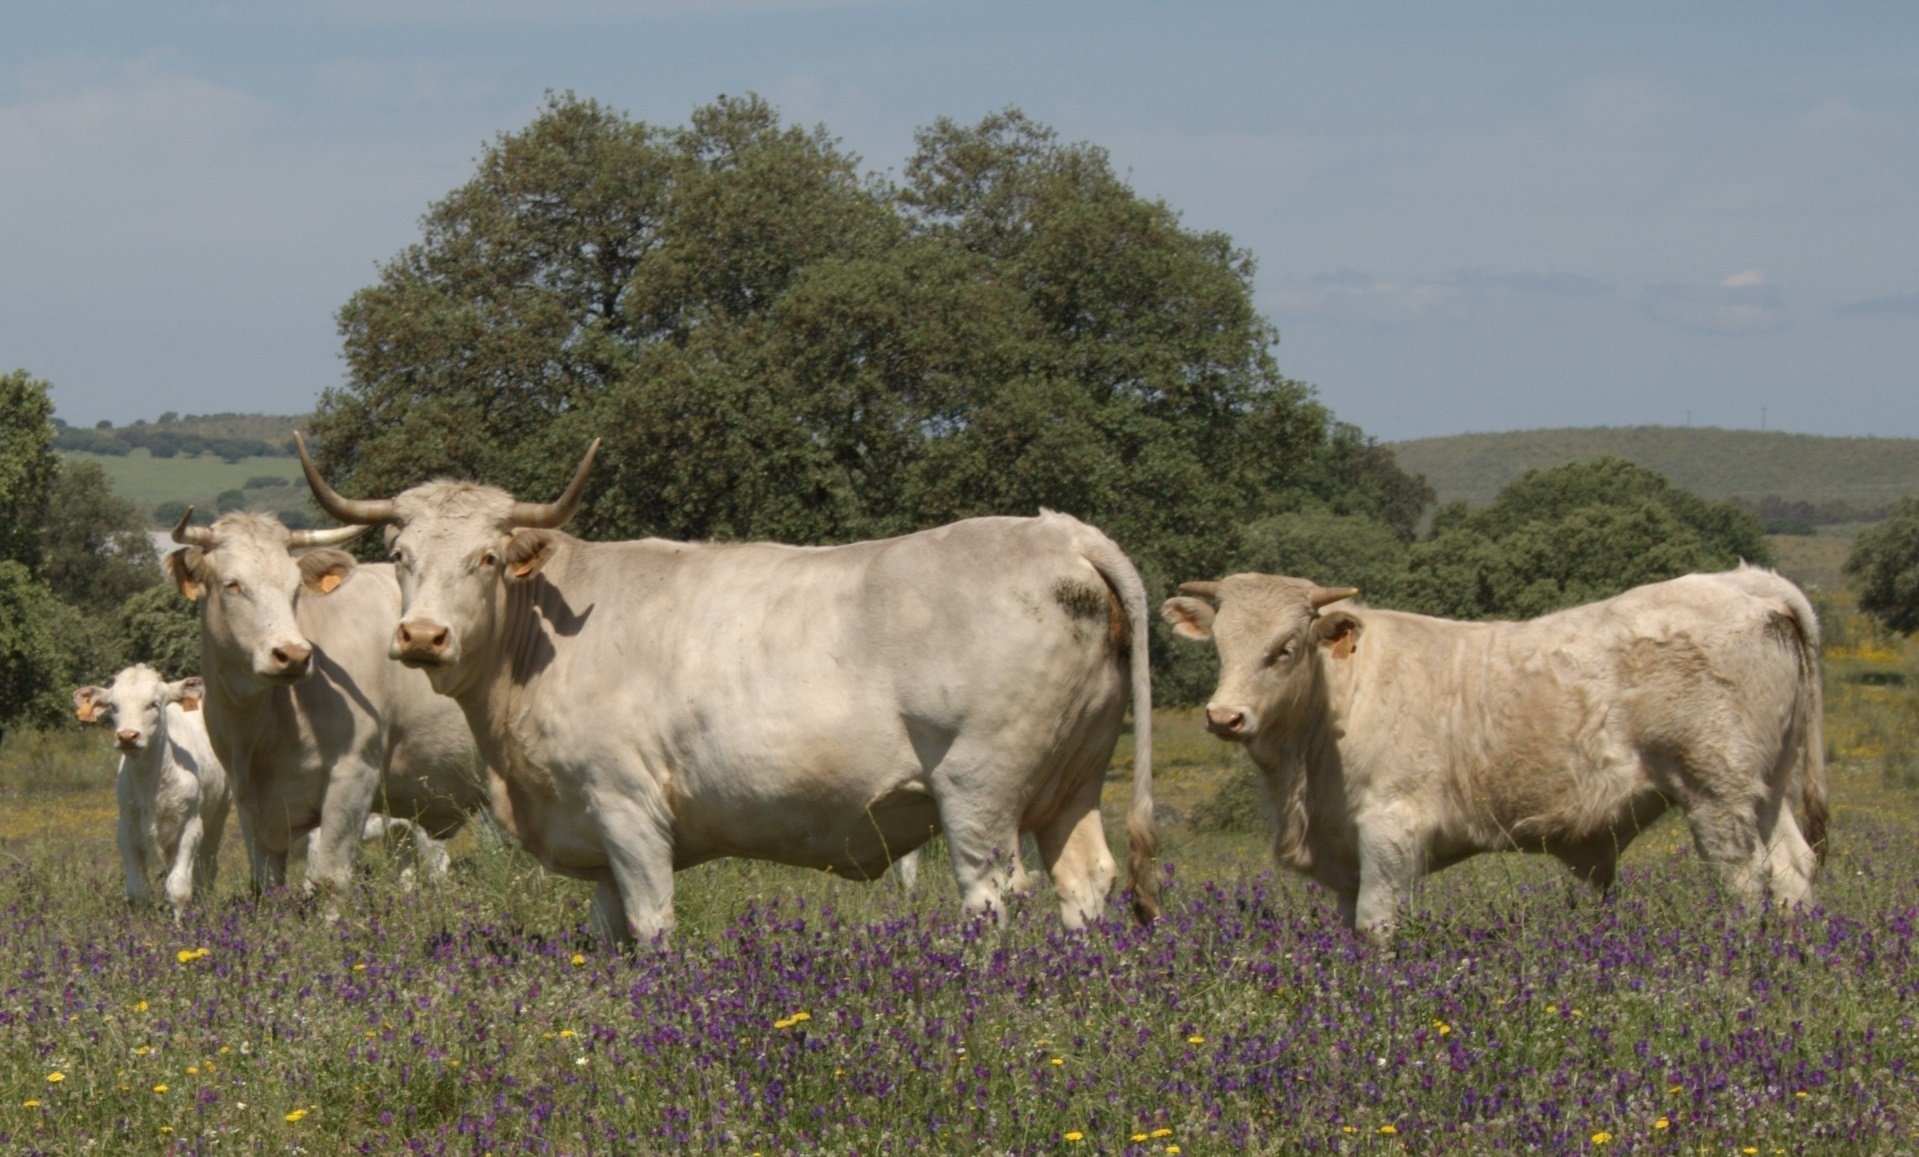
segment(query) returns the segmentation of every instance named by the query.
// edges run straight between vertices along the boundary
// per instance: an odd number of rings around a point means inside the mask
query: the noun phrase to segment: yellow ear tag
[[[322,594],[330,593],[339,587],[342,581],[341,577],[335,573],[325,573],[319,579],[317,585]]]
[[[75,715],[80,721],[88,723],[96,722],[98,715],[98,708],[91,702],[87,702],[76,707]]]
[[[177,701],[183,711],[191,712],[199,710],[201,705],[201,700],[197,697],[184,697]]]

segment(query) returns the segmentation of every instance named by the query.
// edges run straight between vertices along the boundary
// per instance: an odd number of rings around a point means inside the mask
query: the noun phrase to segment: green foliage
[[[66,458],[54,480],[46,525],[43,576],[59,599],[92,612],[111,611],[135,593],[160,581],[157,557],[146,531],[145,519],[132,503],[115,496],[101,467],[93,460]]]
[[[1694,571],[1724,569],[1742,560],[1769,565],[1772,556],[1755,518],[1729,504],[1709,502],[1677,488],[1657,474],[1619,459],[1605,458],[1532,473],[1504,490],[1490,508],[1475,513],[1453,504],[1435,515],[1433,537],[1410,550],[1402,604],[1428,613],[1470,619],[1526,617],[1609,596],[1630,587]]]
[[[607,440],[576,529],[590,537],[761,538],[818,543],[878,537],[978,514],[1064,510],[1105,529],[1139,562],[1153,588],[1227,569],[1256,518],[1312,508],[1382,519],[1408,540],[1427,492],[1357,430],[1334,422],[1304,387],[1281,376],[1269,352],[1277,336],[1252,307],[1252,259],[1221,234],[1186,231],[1171,207],[1135,195],[1097,147],[1067,144],[1014,110],[965,126],[942,120],[922,133],[898,187],[868,178],[824,131],[788,127],[759,99],[720,99],[675,129],[633,122],[595,102],[554,95],[530,125],[493,143],[470,181],[428,210],[422,236],[340,311],[350,383],[324,395],[313,425],[322,467],[346,493],[390,494],[435,475],[481,478],[527,496],[555,493],[590,436]]]
[[[1886,520],[1859,533],[1843,568],[1850,584],[1857,590],[1859,609],[1891,631],[1903,634],[1919,630],[1919,498],[1906,497]]]
[[[70,690],[78,684],[103,681],[121,666],[111,627],[100,617],[87,614],[57,599],[49,589],[17,562],[0,560],[0,728],[21,725],[39,727],[62,726],[71,722]]]
[[[117,617],[116,627],[118,641],[125,664],[146,663],[171,680],[200,673],[199,606],[183,597],[172,583],[162,582],[148,587],[126,600]]]
[[[30,571],[38,569],[41,555],[41,529],[45,521],[49,491],[59,464],[51,448],[54,431],[48,385],[20,370],[0,376],[0,559],[18,563]]]

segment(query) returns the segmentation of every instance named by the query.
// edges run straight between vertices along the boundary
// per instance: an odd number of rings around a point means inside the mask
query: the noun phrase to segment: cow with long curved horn
[[[292,532],[270,514],[228,513],[209,527],[192,526],[190,508],[171,534],[183,547],[166,555],[166,567],[185,597],[200,602],[201,672],[205,682],[204,712],[210,739],[232,782],[256,888],[284,883],[287,853],[309,833],[307,883],[334,895],[350,887],[353,863],[376,795],[387,813],[412,821],[434,837],[448,836],[488,800],[486,786],[475,774],[472,737],[456,706],[437,696],[423,678],[386,658],[387,639],[399,617],[400,593],[389,564],[361,564],[336,546],[368,531],[366,524]]]
[[[502,773],[494,810],[529,853],[553,870],[594,882],[594,926],[611,940],[650,939],[672,927],[673,872],[721,856],[767,859],[869,880],[943,830],[965,909],[1001,915],[1018,878],[1021,833],[1033,832],[1067,926],[1078,928],[1100,912],[1118,872],[1102,831],[1099,791],[1131,698],[1136,734],[1129,865],[1136,916],[1156,914],[1147,602],[1137,571],[1105,534],[1064,515],[976,519],[890,540],[812,549],[760,543],[585,542],[558,530],[578,509],[597,441],[558,500],[528,504],[497,488],[440,480],[379,501],[342,499],[301,453],[316,500],[338,519],[386,521],[405,605],[390,651],[462,705],[488,763]]]

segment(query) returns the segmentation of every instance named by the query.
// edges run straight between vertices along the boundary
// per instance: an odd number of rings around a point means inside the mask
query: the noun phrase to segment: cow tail
[[[1093,565],[1117,597],[1126,619],[1135,739],[1133,797],[1128,819],[1128,880],[1134,917],[1142,925],[1152,922],[1161,912],[1156,864],[1157,842],[1154,820],[1152,761],[1152,701],[1149,647],[1150,629],[1146,591],[1137,571],[1125,554],[1104,535],[1097,535],[1083,556]]]
[[[1808,712],[1802,748],[1799,754],[1804,835],[1814,851],[1817,865],[1823,868],[1828,852],[1827,828],[1828,810],[1826,794],[1825,747],[1823,735],[1824,698],[1819,624],[1811,608],[1802,595],[1792,601],[1794,617],[1799,627],[1799,653],[1804,709]]]

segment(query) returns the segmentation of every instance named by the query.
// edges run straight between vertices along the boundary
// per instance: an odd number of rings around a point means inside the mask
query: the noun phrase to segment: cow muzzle
[[[1244,740],[1250,734],[1252,721],[1249,713],[1242,708],[1209,703],[1206,709],[1207,730],[1221,739],[1236,741]]]
[[[271,648],[261,659],[258,675],[274,681],[289,683],[296,682],[306,675],[310,667],[312,650],[305,642],[285,642]]]
[[[116,732],[116,746],[123,751],[137,751],[144,747],[144,736],[138,730],[124,729]]]
[[[450,627],[425,619],[409,619],[401,622],[396,629],[390,651],[391,657],[410,667],[433,667],[450,663],[455,656]]]

